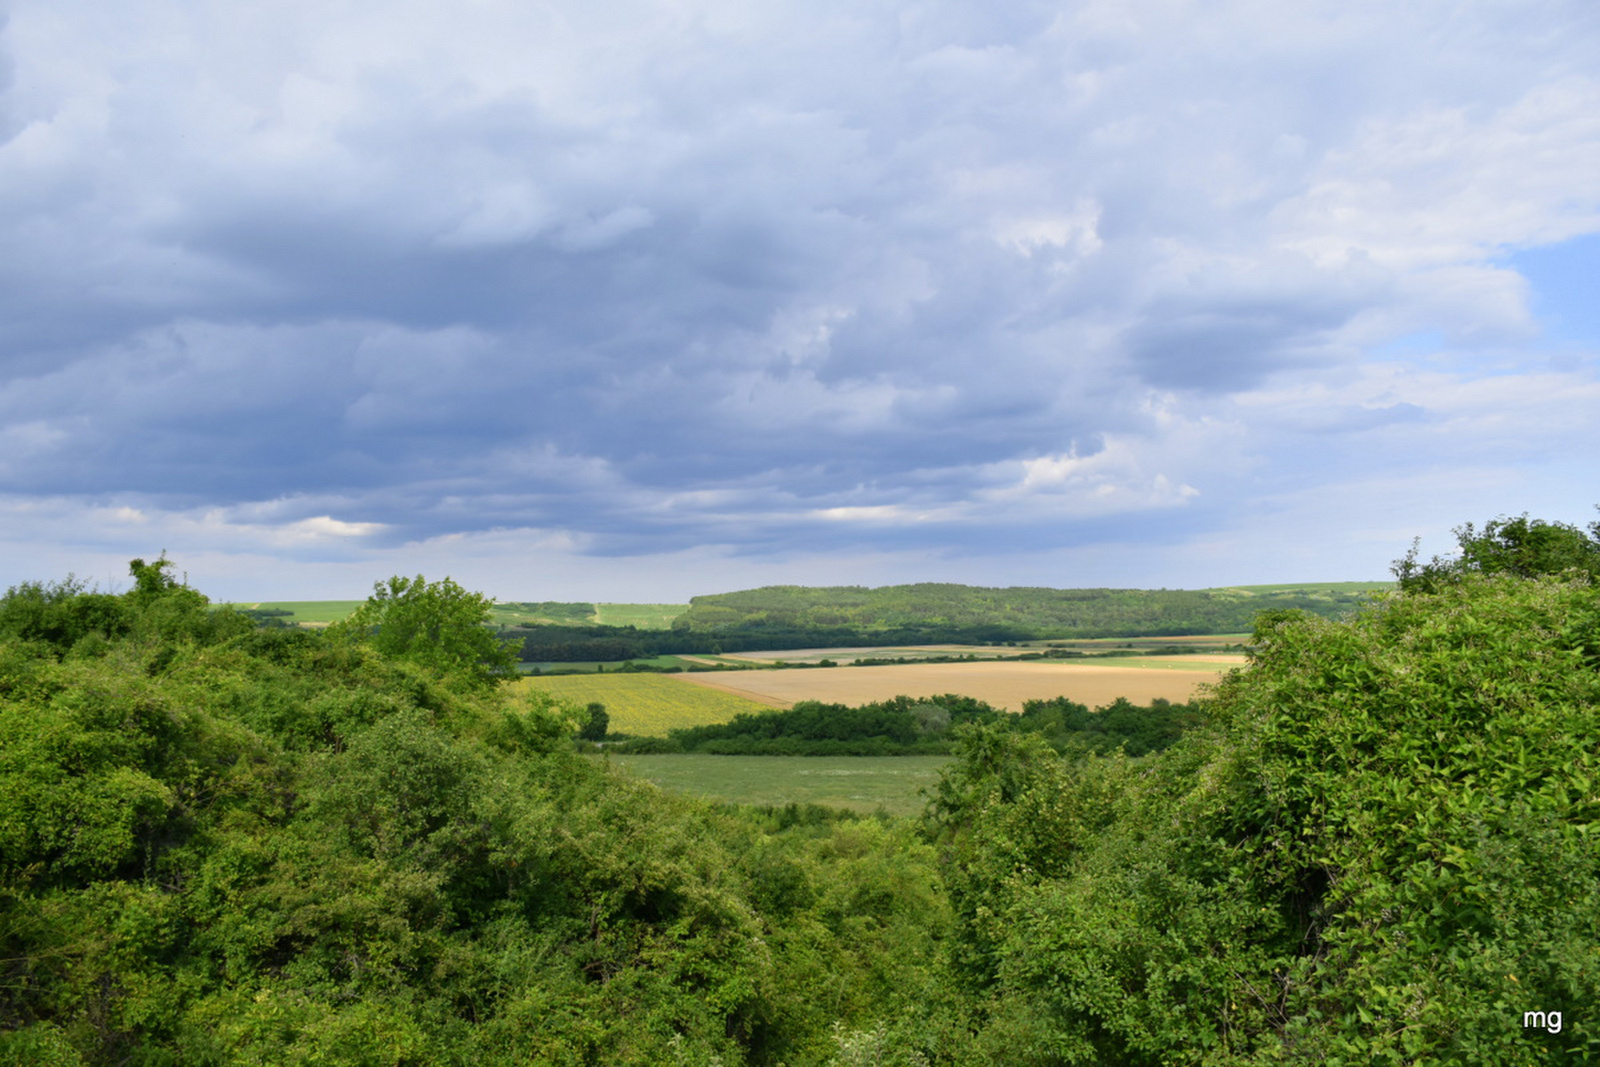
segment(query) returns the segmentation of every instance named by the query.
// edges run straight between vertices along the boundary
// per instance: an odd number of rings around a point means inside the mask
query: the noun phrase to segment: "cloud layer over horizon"
[[[1378,577],[1413,537],[1508,511],[1586,524],[1600,500],[1600,327],[1580,310],[1600,281],[1600,13],[1589,0],[1502,4],[1144,0],[988,6],[940,2],[427,4],[286,2],[254,8],[203,0],[57,5],[17,0],[0,36],[0,494],[2,581],[113,571],[117,561],[167,548],[205,592],[237,598],[358,595],[374,577],[426,568],[509,598],[671,599],[766,581],[1157,586]]]

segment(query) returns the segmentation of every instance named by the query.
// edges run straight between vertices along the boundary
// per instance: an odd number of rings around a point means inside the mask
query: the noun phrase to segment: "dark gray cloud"
[[[115,5],[21,2],[0,31],[0,477],[22,555],[47,534],[28,514],[104,527],[79,533],[85,545],[133,545],[161,531],[196,552],[395,562],[432,544],[535,545],[565,566],[702,550],[766,561],[883,559],[1022,577],[1077,546],[1131,580],[1152,555],[1211,570],[1300,565],[1289,547],[1320,525],[1306,505],[1268,504],[1306,484],[1407,486],[1416,472],[1465,470],[1458,458],[1531,428],[1487,413],[1495,396],[1519,412],[1582,406],[1597,381],[1593,350],[1567,338],[1559,372],[1529,362],[1538,328],[1508,253],[1599,230],[1600,31],[1588,2],[1547,0],[1510,10],[1334,2],[1268,12],[1250,3],[660,5],[476,5],[443,21],[425,7],[288,4],[253,13],[207,0],[162,0],[133,18]],[[1478,501],[1390,488],[1381,509],[1447,527]],[[1593,443],[1580,419],[1564,425],[1556,458],[1511,460],[1544,495],[1509,509],[1560,497],[1563,449]],[[1388,342],[1432,330],[1451,339],[1439,350],[1398,350]],[[1249,535],[1258,512],[1281,524]]]

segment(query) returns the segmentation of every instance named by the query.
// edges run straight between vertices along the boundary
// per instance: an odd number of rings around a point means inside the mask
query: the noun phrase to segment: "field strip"
[[[795,701],[766,695],[755,690],[713,681],[701,674],[676,674],[665,677],[677,682],[686,682],[704,688],[741,697],[771,707],[787,708]],[[759,672],[766,674],[786,673],[782,671]],[[737,672],[739,677],[743,678],[746,672]],[[803,697],[795,699],[808,699]]]
[[[1126,645],[1130,646],[1199,644],[1234,643],[1243,643],[1249,641],[1252,635],[1246,632],[1226,634],[1087,638],[1064,639],[1061,643],[1106,646]],[[1047,645],[1056,642],[1042,642]]]
[[[665,736],[672,729],[728,722],[740,713],[760,713],[773,705],[770,700],[756,701],[736,691],[684,686],[674,680],[675,676],[647,673],[592,674],[557,676],[529,676],[514,683],[517,688],[545,690],[560,699],[582,707],[593,701],[606,705],[611,731],[639,736]]]
[[[916,697],[949,693],[973,697],[1018,712],[1025,701],[1063,696],[1096,708],[1122,697],[1143,705],[1158,697],[1178,702],[1189,700],[1203,684],[1213,681],[1237,662],[1211,664],[1209,669],[1046,662],[978,662],[765,670],[734,675],[735,683],[726,680],[710,681],[705,675],[687,674],[669,676],[681,684],[712,688],[772,705],[787,706],[806,699],[855,705],[904,695]]]
[[[813,648],[749,651],[724,654],[723,659],[768,663],[778,660],[813,660],[821,658],[845,659],[852,658],[870,658],[887,655],[925,654],[965,654],[1016,655],[1020,650],[1013,646],[944,645],[913,645]]]

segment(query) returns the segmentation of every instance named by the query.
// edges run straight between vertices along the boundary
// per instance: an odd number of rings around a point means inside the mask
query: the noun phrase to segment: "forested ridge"
[[[521,641],[523,660],[554,662],[642,659],[664,654],[699,654],[813,647],[851,647],[950,643],[977,644],[1091,637],[1137,637],[1250,632],[1255,616],[1267,610],[1301,610],[1328,618],[1348,614],[1374,590],[1340,587],[1249,590],[1185,590],[994,588],[935,583],[874,588],[778,586],[691,598],[690,608],[666,630],[555,623],[505,628],[503,635]]]
[[[919,583],[875,588],[778,586],[691,598],[689,610],[673,622],[680,631],[850,629],[858,632],[949,629],[955,631],[990,630],[1018,639],[1234,633],[1249,631],[1255,614],[1263,610],[1294,609],[1339,616],[1360,603],[1363,591],[1296,589],[1262,591],[1012,587],[996,588],[944,583]]]
[[[1557,1063],[1600,1059],[1600,598],[1600,531],[1501,522],[1462,531],[1458,557],[1399,564],[1402,590],[1337,621],[1289,611],[1257,619],[1249,666],[1226,677],[1176,743],[1144,756],[1052,743],[1047,734],[976,721],[949,725],[955,756],[919,821],[713,806],[660,792],[575,752],[581,713],[544,700],[507,702],[503,650],[479,646],[488,603],[447,583],[389,581],[358,620],[322,632],[265,630],[172,580],[165,562],[134,564],[135,589],[113,596],[64,582],[19,585],[0,604],[0,1064],[1180,1064]]]

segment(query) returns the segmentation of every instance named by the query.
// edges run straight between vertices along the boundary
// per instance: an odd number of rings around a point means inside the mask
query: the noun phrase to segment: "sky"
[[[1456,524],[1521,513],[1585,526],[1600,512],[1600,7],[1591,0],[1099,0],[989,3],[930,0],[463,0],[452,5],[406,1],[11,0],[0,22],[0,584],[75,575],[108,590],[128,587],[127,560],[166,552],[196,588],[222,601],[354,598],[391,573],[449,577],[504,600],[662,601],[767,584],[967,584],[1194,588],[1249,583],[1383,579],[1413,540],[1444,552]]]

